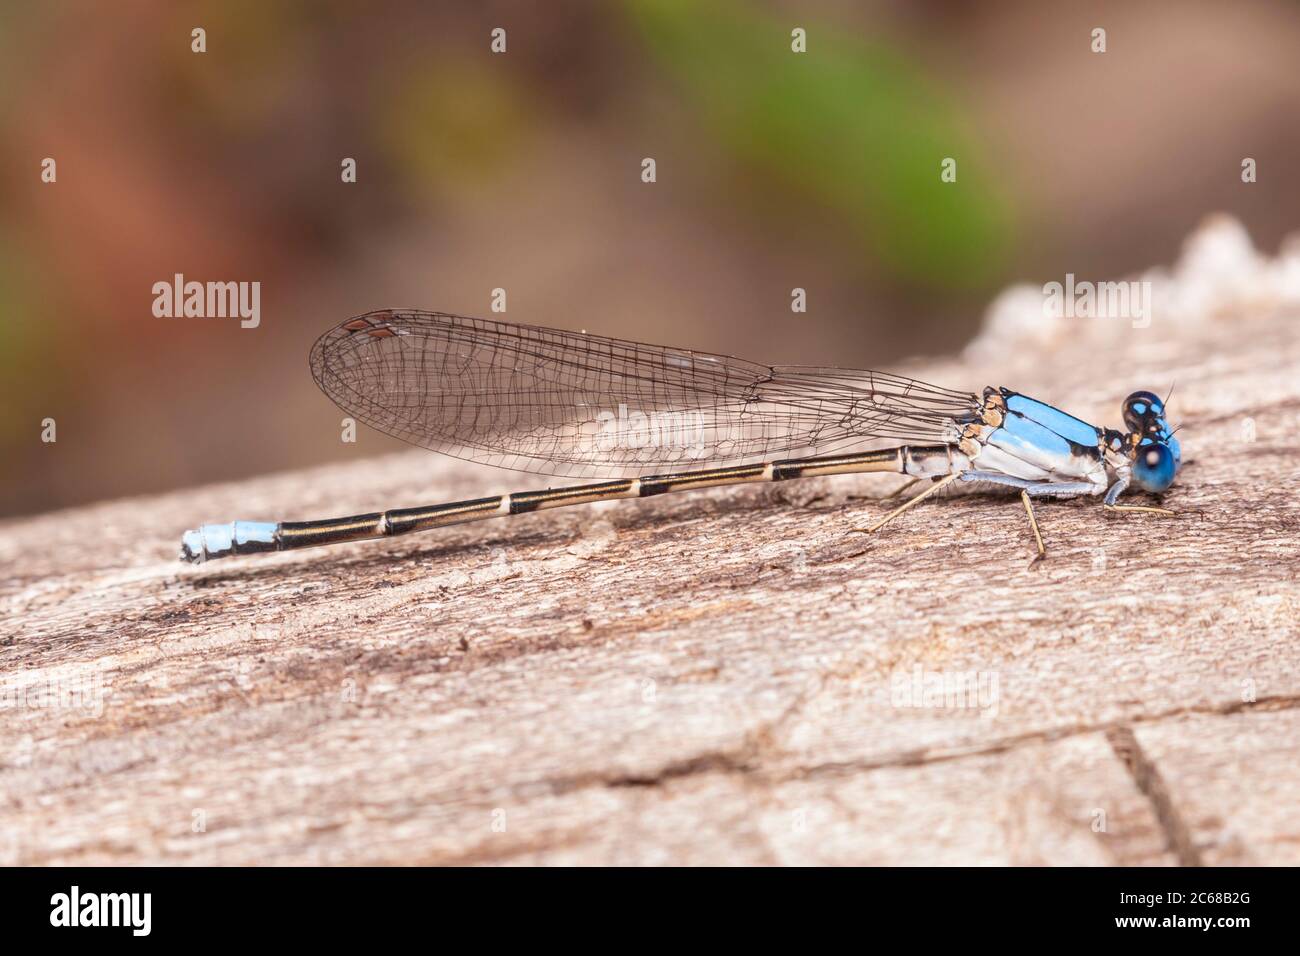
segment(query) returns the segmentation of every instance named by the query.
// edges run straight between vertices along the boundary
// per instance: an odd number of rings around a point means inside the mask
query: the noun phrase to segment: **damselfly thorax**
[[[1126,432],[1099,428],[1011,389],[990,386],[980,395],[933,386],[904,376],[866,370],[764,365],[726,356],[443,313],[390,310],[354,317],[322,335],[311,351],[312,374],[326,395],[357,420],[416,445],[472,461],[553,476],[604,478],[592,483],[316,521],[205,524],[183,536],[181,558],[194,563],[228,555],[281,550],[409,533],[478,519],[603,500],[634,498],[722,485],[855,473],[894,472],[930,486],[864,530],[873,531],[956,480],[1020,491],[1042,557],[1044,550],[1031,503],[1033,497],[1101,496],[1107,510],[1171,514],[1159,508],[1115,504],[1131,486],[1155,495],[1170,487],[1180,464],[1181,452],[1158,396],[1136,391],[1122,405]]]

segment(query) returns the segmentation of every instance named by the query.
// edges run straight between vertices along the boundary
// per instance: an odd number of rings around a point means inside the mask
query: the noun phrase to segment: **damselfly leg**
[[[858,532],[871,533],[877,531],[900,515],[961,477],[960,473],[948,475],[936,481],[928,488],[896,508],[868,527],[851,529]]]
[[[916,477],[918,478],[912,478],[891,493],[879,499],[883,502],[896,500],[903,497],[912,487],[928,479]]]
[[[1031,561],[1031,566],[1036,562],[1044,559],[1046,555],[1044,544],[1037,524],[1030,497],[1027,491],[1022,489],[1021,496],[1037,545],[1037,555]]]
[[[1102,509],[1108,512],[1137,512],[1155,514],[1165,516],[1176,516],[1177,512],[1167,509],[1150,506],[1122,505],[1115,505],[1105,504]]]

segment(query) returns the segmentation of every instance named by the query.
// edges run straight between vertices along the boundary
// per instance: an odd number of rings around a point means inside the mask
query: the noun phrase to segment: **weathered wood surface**
[[[1300,657],[1297,653],[1300,308],[1221,289],[1196,321],[1168,315],[1142,330],[1103,320],[1073,322],[1075,341],[1039,334],[1016,363],[985,349],[978,365],[953,361],[911,369],[945,385],[1007,384],[1116,426],[1118,404],[1132,388],[1178,385],[1171,405],[1188,463],[1166,502],[1179,517],[1106,516],[1093,500],[1039,506],[1049,561],[1027,570],[1032,541],[1017,499],[965,496],[925,504],[876,537],[850,531],[878,513],[891,479],[818,479],[557,511],[386,541],[181,568],[174,558],[180,531],[208,518],[316,517],[530,486],[530,481],[417,452],[9,522],[0,527],[0,663],[6,696],[0,715],[0,863],[831,863],[1300,864]],[[901,707],[900,689],[919,667],[923,676],[979,672],[998,684],[982,709]],[[90,691],[83,703],[53,700],[56,689]]]

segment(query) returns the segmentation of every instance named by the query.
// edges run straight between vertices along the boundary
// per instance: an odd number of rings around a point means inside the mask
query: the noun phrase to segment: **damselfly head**
[[[1131,394],[1123,403],[1123,418],[1130,431],[1137,434],[1139,438],[1162,442],[1168,446],[1174,455],[1176,462],[1181,463],[1181,449],[1167,418],[1165,402],[1152,392],[1146,391],[1138,391]]]
[[[1153,494],[1163,492],[1173,483],[1178,467],[1178,462],[1172,449],[1166,443],[1144,439],[1136,447],[1131,471],[1134,481],[1142,490]]]
[[[1123,402],[1123,419],[1130,430],[1129,439],[1132,446],[1132,474],[1135,482],[1147,493],[1160,493],[1171,485],[1181,464],[1181,446],[1167,420],[1165,402],[1151,391],[1136,391]]]
[[[1138,430],[1142,425],[1155,418],[1163,418],[1165,414],[1163,401],[1152,392],[1143,390],[1134,392],[1127,397],[1123,404],[1123,417],[1126,424],[1133,430]]]

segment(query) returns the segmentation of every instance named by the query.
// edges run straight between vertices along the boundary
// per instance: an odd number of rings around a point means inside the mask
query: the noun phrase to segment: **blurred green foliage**
[[[416,61],[380,81],[385,90],[376,120],[379,127],[377,135],[391,164],[403,172],[412,191],[435,200],[477,189],[490,190],[502,168],[519,158],[520,144],[531,136],[536,120],[536,104],[529,104],[521,86],[499,70],[479,60],[443,56],[435,60]]]
[[[769,12],[732,2],[698,4],[683,0],[624,0],[635,25],[658,63],[680,84],[689,106],[698,111],[703,126],[740,160],[763,170],[846,218],[869,252],[896,280],[959,289],[997,283],[1010,248],[1012,216],[1008,201],[983,167],[971,137],[963,132],[955,107],[929,85],[921,71],[882,40],[864,40],[832,25],[798,17],[778,22]],[[957,159],[957,182],[944,184],[939,177],[944,157]],[[807,30],[807,53],[791,52],[791,30],[797,26]]]
[[[22,255],[19,245],[0,231],[0,395],[0,458],[4,457],[3,451],[19,440],[19,427],[36,428],[23,405],[29,402],[38,380],[56,374],[56,370],[45,368],[40,354],[41,342],[38,338],[39,327],[32,318],[33,314],[30,290],[38,284],[33,263]],[[22,437],[30,441],[35,433],[30,432]]]

